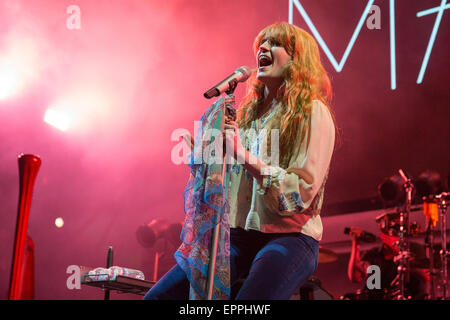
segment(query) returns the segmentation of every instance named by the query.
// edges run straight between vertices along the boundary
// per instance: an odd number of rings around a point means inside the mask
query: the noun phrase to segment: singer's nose
[[[257,53],[256,57],[257,63],[259,63],[258,61],[261,55],[267,53],[269,50],[268,49],[261,46],[260,47]]]
[[[269,41],[265,40],[263,40],[259,47],[259,51],[260,53],[264,53],[270,50],[270,45]]]

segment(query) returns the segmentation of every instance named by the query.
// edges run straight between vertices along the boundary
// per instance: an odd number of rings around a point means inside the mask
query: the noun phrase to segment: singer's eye
[[[265,38],[261,40],[260,46],[261,46],[267,42],[270,46],[280,46],[280,42],[277,40],[271,37],[267,38]]]
[[[271,46],[275,46],[277,47],[281,46],[281,45],[280,41],[279,41],[273,37],[269,37],[264,39],[263,39],[261,43],[262,44],[266,42]]]
[[[270,42],[272,46],[280,47],[281,45],[281,44],[278,40],[274,39],[270,41]]]

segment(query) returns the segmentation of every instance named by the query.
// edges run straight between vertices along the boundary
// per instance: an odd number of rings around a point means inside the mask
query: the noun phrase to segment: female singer
[[[320,214],[326,180],[334,147],[335,135],[334,117],[330,107],[331,93],[330,81],[321,63],[318,46],[313,37],[303,30],[289,23],[277,23],[264,28],[254,40],[254,50],[259,69],[251,76],[248,93],[239,107],[237,122],[227,118],[225,122],[225,139],[227,144],[233,145],[233,157],[241,160],[242,165],[235,165],[231,171],[229,192],[230,256],[230,285],[236,284],[241,278],[244,282],[231,298],[245,300],[289,299],[296,289],[309,279],[317,267],[319,245],[322,235],[322,226]],[[148,292],[144,299],[188,299],[190,285],[186,273],[177,264]],[[267,156],[262,155],[269,149]]]

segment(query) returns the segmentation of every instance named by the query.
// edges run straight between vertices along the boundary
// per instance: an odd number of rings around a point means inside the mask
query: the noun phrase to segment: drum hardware
[[[428,295],[429,299],[439,299],[446,300],[449,298],[448,293],[448,264],[447,225],[446,217],[447,207],[447,202],[450,197],[450,193],[444,192],[437,195],[429,196],[423,199],[429,202],[433,202],[437,204],[438,209],[432,210],[429,209],[429,203],[424,206],[424,210],[429,210],[425,214],[428,218],[427,228],[425,232],[421,232],[417,229],[418,232],[413,232],[412,224],[408,230],[404,225],[402,228],[402,214],[400,211],[400,224],[399,233],[400,239],[399,244],[400,252],[394,260],[398,262],[398,275],[395,282],[397,290],[393,298],[399,300],[408,299],[405,295],[405,281],[408,282],[408,278],[411,270],[422,269],[427,269],[429,275],[430,287]],[[422,238],[425,245],[425,255],[419,255],[420,251],[416,243],[410,241],[416,238]],[[403,213],[403,224],[407,221],[408,205],[408,200],[405,204],[406,208],[405,213]],[[433,226],[439,218],[440,222],[440,230],[433,230]],[[440,238],[440,244],[435,244],[435,238]],[[411,250],[411,245],[415,246],[416,250]],[[440,289],[439,295],[437,290]],[[435,213],[430,211],[436,211]]]
[[[299,288],[299,300],[336,300],[332,294],[322,287],[321,281],[317,277],[311,276],[306,283]]]
[[[405,295],[405,284],[409,282],[410,260],[412,257],[409,245],[409,222],[410,210],[412,202],[412,192],[414,188],[411,177],[400,168],[398,171],[404,181],[404,185],[403,185],[406,197],[405,200],[405,210],[400,211],[399,245],[399,254],[394,258],[394,262],[398,262],[396,282],[398,286],[398,294],[393,298],[396,300],[406,300],[410,298]]]
[[[437,275],[437,273],[434,266],[434,260],[433,239],[433,232],[432,228],[433,224],[433,220],[429,219],[427,227],[425,239],[426,253],[426,258],[429,259],[429,265],[428,265],[430,272],[431,289],[430,292],[430,299],[434,300],[435,298],[435,291],[434,289],[436,285]]]
[[[355,292],[357,293],[347,293],[342,296],[339,297],[339,300],[391,300],[389,299],[392,294],[393,293],[390,293],[388,289],[370,290],[366,288],[362,289],[360,289]]]
[[[449,253],[447,250],[447,224],[446,220],[447,206],[447,199],[450,199],[450,192],[444,192],[440,194],[433,197],[438,201],[439,209],[439,214],[441,222],[440,224],[441,230],[441,237],[442,249],[440,250],[441,260],[441,264],[443,295],[443,300],[447,300],[448,296],[448,272],[447,265],[448,261],[447,261]]]
[[[378,186],[378,193],[386,207],[395,206],[397,210],[375,217],[382,234],[400,239],[394,244],[400,250],[393,260],[397,265],[396,275],[389,288],[383,289],[384,293],[377,299],[399,300],[416,299],[448,299],[448,259],[449,253],[448,249],[446,220],[447,202],[450,198],[450,192],[443,192],[443,186],[439,174],[429,170],[421,174],[418,179],[413,179],[400,169],[399,174],[386,179]],[[416,222],[410,223],[411,212],[421,210],[422,206],[425,215],[428,219],[425,233],[421,228]],[[373,300],[374,292],[364,289],[357,292],[344,295],[341,299],[360,300]],[[422,200],[423,206],[413,205],[413,201]],[[440,230],[433,229],[436,225],[440,217]],[[435,243],[435,239],[440,239],[441,244]]]
[[[446,220],[447,202],[450,197],[450,193],[446,192],[441,192],[440,194],[434,195],[428,195],[423,197],[424,205],[424,213],[427,218],[428,222],[424,240],[427,252],[426,256],[429,262],[428,268],[429,268],[431,286],[430,299],[436,299],[436,289],[442,289],[442,294],[441,299],[446,300],[448,299],[448,261],[447,238],[447,224]],[[434,239],[440,237],[440,245],[434,245]],[[440,219],[440,230],[434,230],[434,228]],[[435,258],[437,254],[440,258]]]
[[[384,179],[378,186],[377,190],[378,194],[386,207],[390,207],[397,206],[400,204],[404,203],[405,197],[404,181],[401,176],[397,175],[392,176]]]

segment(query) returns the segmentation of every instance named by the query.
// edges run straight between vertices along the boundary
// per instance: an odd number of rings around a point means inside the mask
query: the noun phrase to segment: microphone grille
[[[242,66],[238,68],[237,68],[235,72],[238,72],[244,75],[244,77],[239,81],[245,81],[249,78],[252,73],[253,70],[246,66]]]

